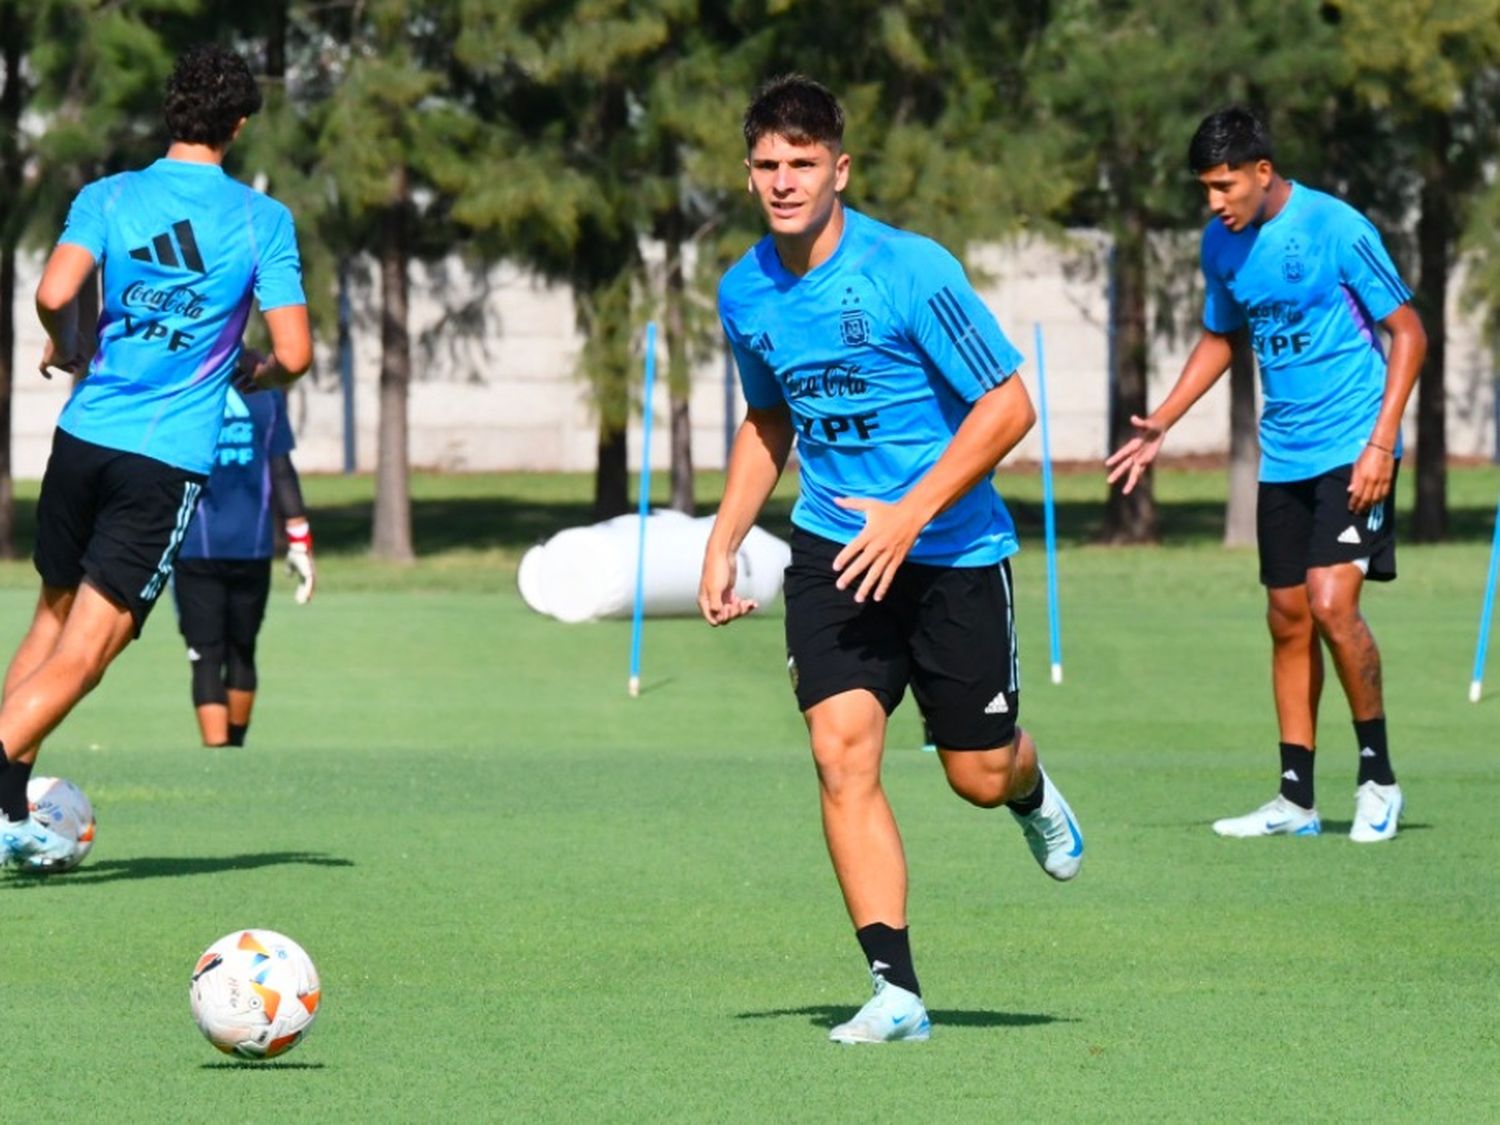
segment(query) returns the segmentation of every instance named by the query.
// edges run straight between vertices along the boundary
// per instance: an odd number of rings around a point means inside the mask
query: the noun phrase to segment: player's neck
[[[205,144],[180,141],[173,141],[166,153],[165,159],[184,162],[222,165],[228,146],[217,147]]]
[[[843,233],[845,218],[842,202],[836,199],[825,223],[816,229],[810,229],[794,236],[773,235],[779,260],[787,271],[798,277],[804,276],[832,256],[839,244]]]
[[[1292,186],[1290,182],[1276,174],[1273,179],[1259,212],[1254,221],[1255,225],[1259,226],[1275,218],[1284,208],[1291,195]]]

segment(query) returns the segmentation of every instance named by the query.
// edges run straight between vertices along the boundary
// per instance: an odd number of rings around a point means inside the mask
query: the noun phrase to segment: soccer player
[[[874,996],[829,1038],[845,1043],[928,1039],[930,1028],[911,954],[906,917],[907,870],[900,835],[879,779],[887,719],[911,686],[952,789],[977,807],[1012,809],[1038,862],[1053,879],[1071,880],[1080,868],[1084,842],[1065,799],[1040,766],[1032,739],[1018,728],[1019,689],[1009,557],[1018,547],[1011,517],[989,481],[998,463],[1030,429],[1036,415],[1017,371],[1021,360],[951,254],[928,239],[884,225],[843,205],[851,158],[842,148],[843,113],[832,93],[806,78],[788,75],[763,86],[744,119],[749,185],[771,230],[725,275],[719,290],[720,317],[740,370],[748,411],[733,444],[723,500],[707,544],[699,594],[700,609],[710,625],[726,625],[757,608],[735,593],[736,554],[797,444],[802,478],[785,586],[788,669],[807,726],[819,783],[824,833],[836,876],[874,983]]]
[[[273,547],[273,510],[284,522],[288,571],[299,579],[294,600],[303,605],[312,598],[316,578],[310,528],[291,452],[295,444],[288,419],[285,394],[276,390],[242,396],[232,387],[228,393],[213,467],[186,535],[174,570],[173,585],[180,628],[192,667],[191,693],[204,746],[244,746],[257,691],[256,645],[270,590]]]
[[[1322,647],[1326,645],[1352,713],[1359,760],[1352,840],[1380,842],[1395,837],[1404,801],[1389,760],[1380,653],[1359,608],[1364,580],[1387,582],[1396,577],[1393,487],[1402,451],[1400,421],[1425,355],[1426,337],[1405,286],[1369,220],[1332,196],[1279,176],[1266,130],[1250,112],[1234,106],[1205,118],[1189,144],[1188,159],[1214,215],[1202,237],[1201,261],[1206,291],[1202,334],[1168,398],[1146,418],[1132,417],[1136,435],[1108,458],[1109,478],[1129,492],[1155,458],[1168,431],[1230,366],[1230,334],[1248,325],[1259,363],[1264,403],[1259,428],[1262,449],[1257,522],[1261,581],[1267,590],[1274,695],[1280,734],[1280,793],[1250,814],[1215,821],[1220,836],[1318,835],[1322,828],[1313,790],[1316,719],[1324,678]],[[1377,324],[1390,336],[1389,356],[1383,353]]]
[[[25,790],[41,741],[101,679],[108,665],[140,631],[164,586],[212,462],[230,382],[241,362],[241,338],[253,298],[258,299],[271,339],[272,354],[243,374],[261,389],[287,385],[311,363],[311,340],[292,218],[284,206],[225,175],[221,165],[229,145],[262,100],[246,62],[225,48],[207,44],[182,55],[167,82],[163,111],[172,142],[164,157],[144,169],[95,180],[79,193],[37,288],[37,309],[46,334],[41,369],[80,370],[75,297],[96,268],[102,269],[102,303],[97,350],[59,418],[38,504],[35,557],[42,587],[33,619],[7,670],[0,718],[0,858],[43,872],[67,856],[71,844],[29,816]]]

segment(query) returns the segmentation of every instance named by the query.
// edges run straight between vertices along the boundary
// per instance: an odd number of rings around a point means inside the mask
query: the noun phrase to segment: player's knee
[[[1305,640],[1314,627],[1313,618],[1305,603],[1292,606],[1272,601],[1267,610],[1267,623],[1271,636],[1276,643],[1289,643]]]
[[[879,787],[879,759],[878,746],[867,737],[844,731],[822,731],[812,738],[812,753],[820,784],[824,791],[835,798],[873,790]]]
[[[1310,615],[1319,633],[1326,637],[1339,637],[1355,626],[1359,619],[1358,609],[1345,598],[1337,597],[1331,592],[1318,592],[1309,597]]]
[[[255,660],[255,645],[232,643],[227,646],[224,663],[225,667],[225,681],[229,689],[237,691],[252,692],[258,688],[258,678]]]
[[[192,699],[195,707],[227,704],[227,691],[224,679],[224,645],[213,644],[192,646],[190,658],[192,671]]]

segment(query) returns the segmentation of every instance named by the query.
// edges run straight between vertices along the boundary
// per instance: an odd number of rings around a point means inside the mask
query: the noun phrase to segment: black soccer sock
[[[1280,796],[1309,811],[1315,807],[1314,786],[1314,753],[1312,749],[1300,745],[1282,742],[1280,746],[1281,771]]]
[[[0,814],[13,823],[27,819],[29,815],[29,804],[27,798],[27,787],[32,771],[32,762],[7,761],[0,771]],[[5,758],[3,745],[0,745],[0,759]]]
[[[1045,783],[1045,778],[1038,767],[1037,782],[1031,793],[1024,797],[1006,802],[1007,807],[1017,814],[1023,816],[1031,814],[1041,807],[1044,795]]]
[[[896,929],[882,923],[873,923],[857,930],[856,935],[872,972],[879,973],[887,982],[921,996],[911,957],[908,928]]]
[[[1389,758],[1385,717],[1381,717],[1360,721],[1354,721],[1353,725],[1359,749],[1358,784],[1373,781],[1380,785],[1391,785],[1396,782]]]
[[[228,727],[228,745],[235,747],[244,747],[249,725],[250,724],[236,724],[230,723]]]

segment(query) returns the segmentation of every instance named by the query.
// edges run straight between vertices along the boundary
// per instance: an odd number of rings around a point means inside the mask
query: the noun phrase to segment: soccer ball
[[[223,1052],[253,1059],[271,1058],[287,1052],[301,1040],[314,1020],[321,999],[318,972],[305,951],[294,941],[276,931],[249,929],[232,932],[211,945],[199,958],[190,983],[191,1010],[199,1028],[214,1046]]]
[[[77,786],[66,779],[35,776],[28,780],[27,796],[31,817],[46,827],[75,842],[73,853],[64,864],[51,866],[46,869],[49,873],[70,870],[78,866],[89,853],[93,845],[96,827],[95,817],[89,800]]]

